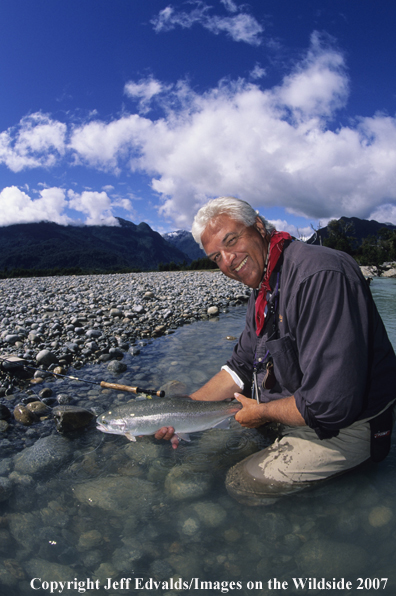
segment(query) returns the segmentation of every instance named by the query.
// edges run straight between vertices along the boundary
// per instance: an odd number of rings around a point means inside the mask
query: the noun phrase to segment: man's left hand
[[[243,408],[237,412],[235,416],[235,420],[243,426],[249,428],[256,428],[268,421],[265,417],[264,413],[265,409],[265,404],[259,404],[254,400],[237,393],[233,396],[242,404]]]

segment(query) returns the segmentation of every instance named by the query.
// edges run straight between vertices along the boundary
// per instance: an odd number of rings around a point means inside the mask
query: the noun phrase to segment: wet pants
[[[240,502],[249,505],[260,505],[271,504],[280,497],[309,487],[324,480],[341,474],[356,467],[370,459],[371,439],[370,418],[353,423],[348,427],[340,430],[338,435],[329,439],[320,440],[313,429],[307,426],[301,427],[283,427],[281,438],[277,439],[271,446],[248,457],[231,468],[226,476],[226,487],[230,495]],[[396,415],[396,401],[393,406],[393,422]]]

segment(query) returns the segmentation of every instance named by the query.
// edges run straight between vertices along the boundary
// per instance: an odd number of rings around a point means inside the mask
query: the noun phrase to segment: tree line
[[[354,234],[354,229],[353,224],[343,222],[342,220],[331,220],[327,226],[328,237],[323,240],[323,245],[334,249],[343,251],[353,256],[358,263],[363,266],[373,266],[380,267],[383,263],[388,262],[396,261],[396,230],[391,230],[385,227],[380,228],[376,235],[367,235],[359,244]]]

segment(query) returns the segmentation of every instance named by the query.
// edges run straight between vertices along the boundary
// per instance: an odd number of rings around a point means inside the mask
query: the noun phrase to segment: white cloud
[[[220,0],[223,5],[225,6],[228,11],[232,12],[236,12],[238,11],[238,7],[236,3],[232,0]]]
[[[263,27],[257,22],[255,18],[248,14],[244,13],[231,17],[224,17],[216,16],[206,19],[203,25],[205,28],[216,34],[225,31],[235,41],[242,41],[252,45],[261,45],[261,39],[260,35],[263,31]]]
[[[106,192],[99,192],[85,191],[79,194],[71,190],[68,190],[69,207],[85,214],[88,216],[85,222],[86,225],[99,225],[118,226],[119,224],[118,220],[112,215],[112,203]]]
[[[75,128],[72,133],[69,147],[73,152],[76,163],[83,161],[94,167],[106,170],[113,170],[116,174],[120,171],[118,167],[118,161],[129,151],[135,152],[139,153],[140,138],[144,135],[144,130],[151,126],[151,122],[136,115],[132,115],[122,117],[109,123],[94,121],[84,125]]]
[[[374,217],[396,222],[396,119],[380,113],[353,121],[336,129],[331,128],[338,111],[347,103],[349,80],[342,54],[327,40],[314,33],[305,56],[276,87],[268,88],[243,80],[223,81],[203,94],[196,93],[183,81],[169,86],[150,79],[129,84],[131,93],[137,100],[155,101],[163,109],[164,117],[156,119],[136,114],[126,114],[109,122],[94,120],[66,130],[64,125],[44,116],[31,120],[28,127],[24,118],[19,126],[0,135],[0,159],[8,149],[21,159],[21,167],[48,165],[50,159],[61,159],[62,155],[76,163],[116,174],[138,171],[151,178],[152,189],[160,195],[162,215],[174,220],[176,227],[188,227],[197,208],[209,197],[234,194],[250,202],[264,213],[266,207],[276,206],[317,221],[341,216]],[[114,221],[112,209],[119,197],[112,196],[113,204],[106,193],[68,194],[73,207],[84,213],[90,223]],[[15,162],[9,161],[7,166],[15,170]],[[21,147],[28,147],[24,154]]]
[[[250,75],[251,79],[256,80],[263,78],[267,75],[266,70],[259,64],[257,62],[255,66],[250,73]]]
[[[5,226],[18,223],[33,223],[43,221],[52,221],[60,224],[67,225],[73,221],[64,214],[67,204],[64,190],[57,188],[47,188],[40,191],[40,197],[34,200],[17,187],[13,186],[4,188],[0,193],[0,226]]]
[[[21,171],[25,168],[38,167],[49,167],[55,164],[59,156],[63,155],[65,147],[65,136],[67,128],[65,124],[52,120],[49,116],[40,113],[36,113],[25,117],[20,121],[19,126],[9,129],[0,134],[0,163],[4,163],[8,168],[15,172]]]
[[[194,24],[199,24],[216,35],[222,32],[226,33],[235,41],[242,41],[252,45],[260,45],[262,40],[260,36],[263,31],[263,28],[254,17],[245,12],[241,12],[233,16],[227,17],[216,15],[211,16],[209,13],[212,7],[202,2],[196,2],[197,7],[188,12],[184,11],[177,11],[170,5],[163,9],[156,18],[151,21],[156,32],[170,31],[177,26],[184,28],[191,28]],[[238,9],[237,5],[231,0],[221,0],[229,12],[235,13]]]
[[[170,87],[165,86],[160,82],[151,77],[141,80],[137,83],[130,81],[124,86],[124,93],[131,98],[139,100],[139,108],[141,113],[146,113],[149,109],[149,105],[152,98],[160,94],[170,90]]]

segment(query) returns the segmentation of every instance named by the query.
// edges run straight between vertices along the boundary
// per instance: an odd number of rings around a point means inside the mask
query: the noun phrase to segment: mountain
[[[357,246],[360,246],[364,238],[370,235],[376,236],[381,228],[386,228],[392,231],[396,229],[396,225],[389,223],[380,223],[374,220],[366,220],[353,217],[350,218],[346,217],[341,217],[338,221],[342,222],[343,226],[348,229],[347,236],[355,238]],[[327,226],[317,230],[307,241],[308,244],[320,244],[320,238],[322,241],[329,237],[328,229]]]
[[[162,235],[164,239],[190,257],[191,260],[199,259],[206,256],[205,252],[203,251],[195,241],[191,233],[187,231],[183,230],[179,230]]]
[[[138,225],[118,217],[119,226],[64,226],[51,222],[16,224],[0,228],[0,270],[9,269],[37,269],[44,270],[56,268],[80,268],[84,270],[107,272],[119,270],[124,268],[145,270],[156,269],[159,263],[168,263],[172,261],[176,263],[189,262],[189,258],[177,248],[168,243],[161,235],[153,230],[145,222]]]

